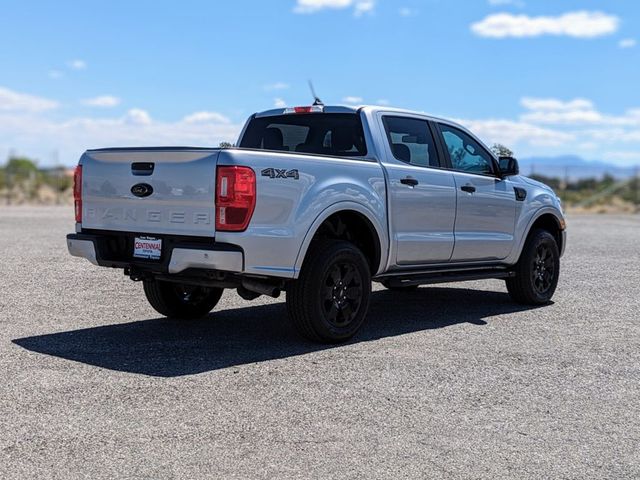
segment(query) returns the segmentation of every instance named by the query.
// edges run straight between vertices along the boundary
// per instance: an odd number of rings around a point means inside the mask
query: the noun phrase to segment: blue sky
[[[623,165],[640,164],[640,44],[640,3],[627,0],[399,0],[362,0],[184,1],[36,2],[4,2],[0,33],[0,159],[13,152],[37,157],[44,166],[56,160],[72,165],[85,148],[114,145],[169,144],[217,145],[220,140],[233,140],[248,114],[282,104],[295,105],[310,103],[307,79],[312,78],[324,103],[388,104],[459,119],[489,143],[500,140],[513,148],[519,156],[573,154]]]

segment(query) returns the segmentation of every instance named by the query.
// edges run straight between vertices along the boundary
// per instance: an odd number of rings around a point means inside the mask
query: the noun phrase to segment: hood
[[[553,191],[553,189],[547,185],[543,183],[525,176],[520,176],[520,177],[525,183],[541,188],[551,191]]]

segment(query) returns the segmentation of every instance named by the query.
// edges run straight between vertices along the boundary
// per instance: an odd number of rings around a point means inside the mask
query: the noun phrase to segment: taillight
[[[75,169],[74,174],[74,180],[73,191],[75,211],[75,221],[81,224],[82,220],[82,166],[78,165]]]
[[[236,166],[218,166],[217,171],[216,198],[216,231],[244,231],[247,227],[254,211],[256,200],[256,179],[254,171],[250,167]]]

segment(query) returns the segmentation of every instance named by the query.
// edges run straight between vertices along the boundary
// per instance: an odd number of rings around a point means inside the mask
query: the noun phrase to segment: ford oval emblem
[[[131,193],[136,196],[139,197],[146,197],[150,196],[153,192],[153,188],[151,185],[144,183],[140,183],[131,187]]]

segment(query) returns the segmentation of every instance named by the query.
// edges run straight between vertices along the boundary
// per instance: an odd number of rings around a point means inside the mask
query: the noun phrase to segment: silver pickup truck
[[[526,304],[549,303],[558,282],[560,258],[565,247],[565,221],[559,200],[549,187],[520,175],[515,158],[498,158],[472,133],[452,122],[418,113],[390,108],[317,105],[271,110],[250,116],[234,148],[117,148],[89,150],[81,157],[75,176],[76,233],[66,236],[69,252],[99,266],[121,268],[133,280],[142,282],[147,300],[161,315],[181,319],[204,317],[216,306],[225,288],[233,288],[247,301],[262,295],[277,297],[284,289],[290,319],[300,335],[318,342],[339,342],[351,338],[365,322],[373,280],[392,290],[405,291],[423,284],[492,278],[504,279],[513,301]]]

